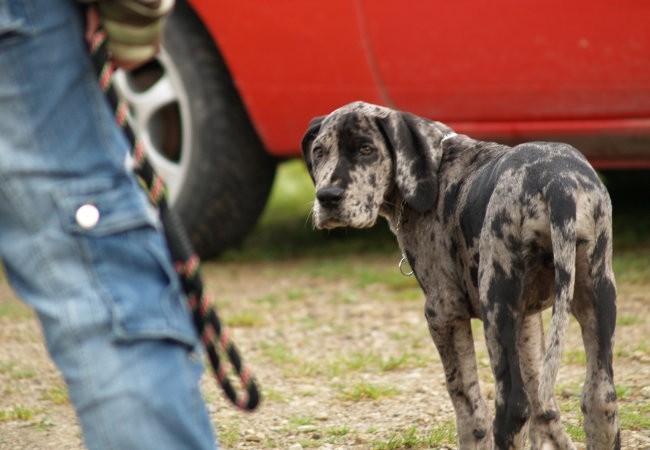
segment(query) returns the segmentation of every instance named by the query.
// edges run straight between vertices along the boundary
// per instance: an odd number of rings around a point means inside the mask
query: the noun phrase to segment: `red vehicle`
[[[121,75],[119,86],[131,104],[135,124],[142,130],[150,156],[169,185],[172,202],[185,221],[195,243],[205,257],[213,255],[242,238],[255,223],[266,201],[278,158],[298,156],[301,137],[310,119],[356,99],[385,105],[444,122],[461,132],[480,138],[512,143],[528,140],[561,140],[577,146],[597,168],[650,168],[650,3],[639,0],[621,2],[540,0],[531,2],[496,0],[491,2],[416,0],[330,0],[326,2],[291,0],[265,1],[177,0],[177,7],[167,26],[164,48],[157,60],[134,73]]]

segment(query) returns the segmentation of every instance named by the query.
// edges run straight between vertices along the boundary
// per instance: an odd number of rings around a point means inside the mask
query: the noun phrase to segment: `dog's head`
[[[320,228],[332,228],[343,226],[361,228],[373,226],[383,204],[397,188],[406,203],[417,212],[425,212],[431,209],[437,200],[438,190],[437,173],[442,154],[440,143],[443,136],[450,129],[439,123],[430,121],[411,114],[361,102],[354,102],[338,109],[326,116],[313,119],[302,141],[303,157],[316,188],[316,199],[313,210],[315,227]]]

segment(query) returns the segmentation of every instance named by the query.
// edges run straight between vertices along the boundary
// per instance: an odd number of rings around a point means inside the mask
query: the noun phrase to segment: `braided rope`
[[[90,44],[90,50],[94,66],[98,74],[100,87],[107,97],[115,113],[116,121],[126,135],[132,147],[131,151],[135,173],[145,184],[150,201],[158,207],[174,266],[179,276],[191,310],[194,324],[205,348],[216,379],[231,402],[243,410],[251,411],[257,407],[260,401],[260,395],[256,380],[243,362],[235,345],[230,339],[227,331],[222,325],[215,307],[206,297],[200,275],[200,259],[194,252],[184,229],[178,218],[169,207],[166,200],[164,182],[156,173],[146,157],[142,143],[128,122],[128,104],[120,98],[113,84],[113,76],[116,70],[109,58],[106,46],[106,33],[100,30],[93,35]],[[229,376],[229,372],[234,372],[239,379],[243,393],[234,389]],[[222,355],[227,356],[227,368],[222,363]]]

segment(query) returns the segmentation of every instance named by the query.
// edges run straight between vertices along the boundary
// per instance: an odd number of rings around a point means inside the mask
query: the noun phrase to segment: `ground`
[[[425,325],[422,295],[415,280],[401,275],[397,266],[400,256],[392,236],[381,226],[371,230],[319,233],[310,229],[308,216],[314,189],[303,165],[299,161],[281,164],[269,205],[256,230],[241,247],[203,265],[206,283],[242,354],[261,384],[264,399],[257,412],[243,413],[229,404],[207,371],[201,384],[223,449],[349,449],[456,448],[454,414],[445,389],[441,364]],[[615,352],[615,372],[624,449],[650,449],[650,231],[650,213],[638,194],[650,190],[650,177],[647,172],[625,172],[605,174],[614,206],[614,266],[618,287],[618,312]],[[0,449],[82,449],[80,432],[62,380],[45,352],[39,327],[32,313],[15,299],[6,282],[0,276]],[[556,390],[565,426],[579,448],[585,448],[579,401],[585,363],[577,322],[572,319]],[[492,404],[494,389],[480,321],[473,322],[482,390]]]
[[[338,449],[455,448],[453,411],[445,389],[441,365],[424,323],[422,298],[414,279],[401,276],[397,268],[398,255],[381,253],[364,256],[310,257],[272,261],[214,261],[203,266],[208,287],[233,333],[234,339],[262,386],[264,401],[255,413],[242,413],[227,402],[207,372],[202,385],[223,448]],[[80,431],[60,377],[47,356],[36,319],[12,295],[6,282],[1,282],[0,295],[0,449],[82,449]],[[650,302],[650,283],[625,279],[619,283],[619,304],[615,370],[625,449],[650,448],[650,320],[647,313]],[[576,442],[583,442],[579,396],[584,373],[584,360],[577,323],[573,320],[557,387],[564,421]],[[492,379],[479,321],[474,323],[482,389],[489,399],[493,398]]]

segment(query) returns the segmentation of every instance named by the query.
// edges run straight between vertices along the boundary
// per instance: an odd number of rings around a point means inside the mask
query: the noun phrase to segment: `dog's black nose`
[[[328,207],[336,206],[342,199],[344,194],[344,189],[334,186],[332,187],[328,187],[322,188],[317,191],[316,196],[318,200],[323,206]]]

